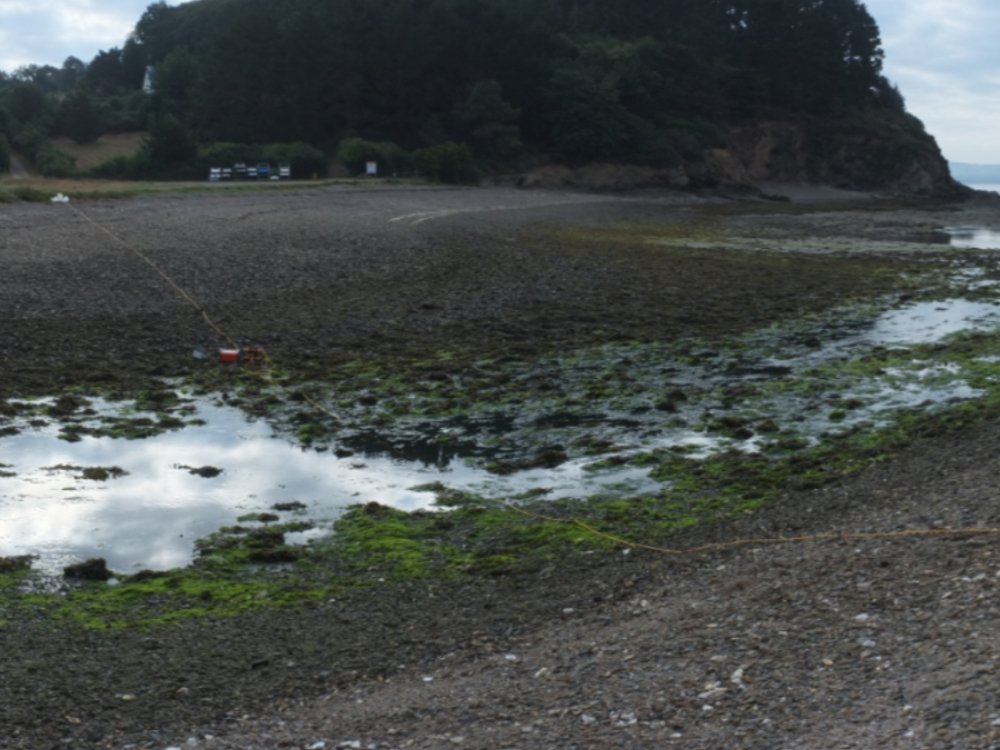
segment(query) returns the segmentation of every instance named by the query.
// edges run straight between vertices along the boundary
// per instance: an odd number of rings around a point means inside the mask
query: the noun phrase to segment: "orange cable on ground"
[[[770,545],[812,543],[826,541],[860,541],[888,539],[941,537],[950,536],[1000,536],[1000,528],[921,529],[903,530],[888,532],[835,532],[787,537],[740,539],[727,542],[707,544],[685,549],[661,547],[632,541],[603,531],[579,519],[573,518],[558,518],[533,512],[509,503],[504,503],[503,507],[534,520],[575,526],[595,536],[632,549],[639,549],[672,556],[686,556],[712,551],[718,551],[756,545]],[[233,338],[216,323],[198,301],[179,285],[147,255],[95,220],[82,210],[73,206],[74,211],[93,226],[140,259],[153,270],[203,317],[208,325],[233,348],[240,349]],[[301,393],[302,398],[314,408],[335,420],[339,417],[306,393]],[[270,382],[271,358],[265,350],[262,355],[265,367],[260,373],[262,379]]]
[[[576,526],[600,538],[631,548],[644,550],[672,556],[684,556],[756,545],[773,545],[811,543],[827,541],[860,541],[957,536],[1000,536],[1000,528],[981,527],[916,529],[899,530],[888,532],[831,532],[783,537],[736,539],[728,542],[712,543],[689,548],[669,548],[635,542],[601,530],[577,518],[560,518],[537,513],[506,502],[504,507],[522,515],[536,520]]]
[[[202,305],[146,254],[94,219],[83,210],[74,206],[70,206],[74,212],[101,232],[109,237],[117,244],[133,254],[157,273],[178,295],[192,306],[202,317],[210,328],[234,349],[240,348],[233,337],[214,321]],[[337,416],[331,411],[306,393],[301,393],[303,399],[317,410],[336,420]],[[264,350],[263,357],[267,373],[271,368],[272,361],[268,353]],[[260,375],[263,380],[270,382],[270,377],[261,370]]]

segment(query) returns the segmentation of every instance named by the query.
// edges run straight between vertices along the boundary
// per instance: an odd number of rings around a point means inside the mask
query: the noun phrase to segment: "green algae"
[[[647,344],[559,355],[540,362],[511,359],[464,361],[464,353],[452,351],[405,364],[352,361],[327,372],[326,384],[302,386],[342,417],[362,416],[366,423],[390,427],[402,418],[496,414],[497,407],[592,406],[596,400],[622,409],[647,396],[647,406],[667,413],[706,393],[733,414],[706,414],[697,428],[740,441],[748,431],[769,437],[754,454],[733,450],[707,458],[692,457],[693,447],[678,446],[629,456],[617,453],[613,443],[598,437],[576,447],[584,452],[615,453],[591,464],[592,471],[626,463],[650,469],[664,490],[636,497],[603,496],[546,502],[530,497],[520,499],[518,508],[435,485],[440,511],[407,513],[375,505],[353,507],[336,522],[333,536],[302,546],[285,544],[285,534],[305,528],[275,523],[264,529],[229,527],[201,544],[199,560],[188,569],[122,580],[118,587],[90,584],[56,595],[22,595],[24,605],[89,627],[152,626],[188,617],[234,616],[256,608],[308,604],[345,589],[420,578],[535,571],[582,553],[608,553],[626,543],[669,545],[684,528],[721,521],[751,511],[789,491],[812,489],[886,460],[919,436],[960,427],[1000,408],[997,358],[1000,347],[995,335],[958,335],[938,344],[875,351],[864,357],[818,366],[794,378],[776,378],[740,391],[678,389],[665,377],[656,402],[622,357],[639,358]],[[816,445],[779,423],[777,415],[740,406],[747,399],[778,395],[824,393],[898,369],[897,384],[929,362],[953,366],[932,376],[942,383],[964,380],[984,393],[974,402],[951,406],[946,413],[928,416],[919,409],[897,411],[888,425],[850,427]],[[736,355],[749,344],[688,342],[659,349],[675,361],[698,364]],[[342,424],[312,411],[301,411],[297,434],[302,444],[311,445],[336,436]],[[241,403],[270,414],[301,401],[264,392],[253,378],[241,385]],[[832,396],[823,408],[831,422],[843,423],[871,397]],[[159,409],[183,409],[154,388],[139,403]],[[75,418],[87,405],[65,403],[58,418]],[[0,582],[6,600],[25,577]],[[550,373],[585,372],[571,384]],[[162,421],[141,416],[135,426],[154,427]],[[265,523],[273,519],[245,517],[240,523]]]
[[[58,471],[71,472],[79,472],[78,478],[85,480],[99,482],[106,482],[112,479],[117,479],[128,475],[128,472],[117,466],[105,467],[100,466],[92,467],[85,467],[63,464],[45,467],[46,471],[54,472]]]
[[[175,468],[186,471],[192,475],[208,479],[214,478],[219,476],[223,473],[223,469],[213,466],[208,465],[199,467],[194,467],[183,464],[177,464]]]
[[[903,414],[890,428],[848,434],[783,458],[734,451],[699,460],[669,451],[658,451],[632,459],[652,469],[666,487],[662,492],[634,497],[603,496],[546,502],[527,498],[515,507],[435,485],[442,510],[409,513],[374,504],[353,507],[335,522],[335,533],[283,556],[285,534],[305,527],[300,523],[228,527],[202,542],[204,553],[190,568],[162,573],[143,573],[121,580],[118,585],[84,584],[53,595],[16,593],[26,574],[0,575],[4,606],[12,614],[26,608],[57,621],[68,621],[90,628],[157,626],[190,617],[232,617],[260,608],[306,606],[349,589],[429,577],[524,573],[565,562],[577,554],[603,554],[632,545],[673,545],[681,531],[751,511],[785,493],[817,487],[888,459],[919,436],[967,426],[987,413],[1000,413],[1000,395],[994,395],[985,409],[982,404],[959,406],[946,414],[926,415],[917,410]],[[255,561],[254,552],[267,552]]]
[[[268,523],[279,521],[281,517],[274,513],[260,512],[256,512],[242,515],[237,518],[237,521],[241,523],[253,522]]]

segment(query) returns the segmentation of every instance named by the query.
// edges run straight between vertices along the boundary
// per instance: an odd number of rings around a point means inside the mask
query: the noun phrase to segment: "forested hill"
[[[156,90],[143,116],[151,122],[176,121],[200,144],[304,142],[332,151],[347,137],[382,143],[402,164],[402,153],[446,145],[468,147],[481,170],[493,171],[540,163],[624,162],[682,171],[681,182],[737,181],[762,177],[819,179],[863,186],[893,183],[916,190],[936,190],[949,183],[946,166],[919,122],[907,115],[901,94],[882,75],[883,54],[876,24],[859,0],[198,0],[174,7],[158,2],[147,9],[124,49],[101,53],[79,78],[77,97],[107,98],[141,86],[140,70],[152,65]],[[760,156],[761,138],[776,158]]]

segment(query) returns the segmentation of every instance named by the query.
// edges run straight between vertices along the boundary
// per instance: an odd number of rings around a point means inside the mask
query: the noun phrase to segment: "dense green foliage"
[[[872,109],[902,115],[903,99],[881,74],[882,54],[877,27],[860,0],[324,0],[198,0],[174,7],[159,2],[149,6],[124,48],[99,53],[88,66],[71,57],[61,68],[29,67],[0,78],[0,128],[18,148],[33,156],[40,146],[39,135],[64,134],[84,142],[106,131],[154,128],[168,141],[166,153],[154,142],[147,155],[156,170],[172,159],[193,159],[193,143],[309,143],[332,153],[344,139],[364,139],[394,171],[423,166],[440,178],[470,179],[480,167],[489,169],[535,155],[571,162],[611,159],[673,165],[723,141],[728,128],[744,121],[793,115],[850,116]],[[354,141],[340,148],[352,171],[363,156]],[[154,73],[155,93],[141,93],[147,65]]]

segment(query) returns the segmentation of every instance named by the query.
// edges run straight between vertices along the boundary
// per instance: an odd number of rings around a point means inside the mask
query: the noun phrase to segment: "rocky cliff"
[[[843,188],[868,190],[898,195],[929,196],[950,196],[960,194],[961,188],[951,177],[948,165],[935,142],[915,120],[885,121],[830,121],[814,120],[794,122],[782,121],[760,122],[733,129],[729,148],[716,150],[706,155],[707,175],[722,182],[750,184],[773,181],[821,183]]]
[[[907,116],[898,119],[759,121],[731,129],[726,147],[710,150],[701,157],[670,168],[601,163],[579,167],[551,166],[536,169],[518,177],[518,184],[525,186],[563,187],[568,186],[605,190],[659,187],[687,189],[752,187],[764,183],[811,183],[889,195],[923,197],[961,197],[967,190],[951,178],[948,165],[934,140],[916,120]]]

